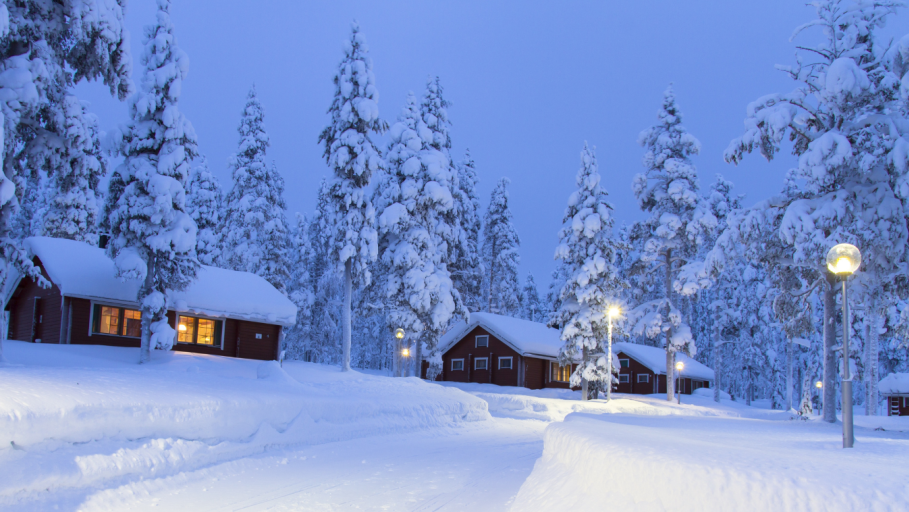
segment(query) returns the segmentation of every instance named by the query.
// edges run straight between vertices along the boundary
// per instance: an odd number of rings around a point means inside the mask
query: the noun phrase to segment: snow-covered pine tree
[[[311,319],[310,337],[304,351],[304,360],[315,362],[335,364],[340,360],[341,334],[341,317],[338,305],[343,299],[342,283],[335,269],[331,255],[330,237],[334,227],[329,222],[332,207],[329,186],[327,180],[323,179],[320,185],[317,200],[317,206],[309,226],[309,238],[312,250],[309,262],[313,300]]]
[[[157,24],[146,27],[142,62],[145,67],[140,90],[129,102],[131,120],[123,130],[120,151],[124,159],[117,172],[124,178],[125,187],[110,218],[112,238],[107,251],[114,260],[121,277],[143,280],[137,298],[140,305],[142,324],[140,363],[149,362],[151,348],[170,349],[175,339],[175,331],[168,323],[166,315],[168,291],[182,290],[195,278],[198,266],[195,254],[196,227],[186,208],[185,186],[189,179],[191,161],[196,155],[196,137],[192,126],[179,110],[177,105],[183,81],[188,73],[188,57],[177,45],[170,16],[170,0],[158,0]]]
[[[311,273],[312,255],[313,250],[309,235],[310,226],[304,214],[296,213],[296,227],[291,231],[288,255],[288,260],[291,273],[287,287],[288,296],[298,308],[297,322],[289,331],[285,339],[285,345],[288,359],[304,360],[306,356],[306,350],[309,344],[312,324],[312,308],[314,301],[314,292]]]
[[[210,171],[205,156],[201,156],[193,161],[193,167],[187,193],[187,203],[190,214],[197,226],[197,235],[196,254],[201,264],[214,266],[219,259],[220,250],[222,205],[223,196],[221,187],[217,179]]]
[[[458,236],[457,227],[450,224],[454,208],[455,170],[447,157],[444,133],[439,131],[439,125],[427,124],[437,118],[425,102],[418,111],[415,98],[410,93],[397,123],[392,126],[390,147],[387,153],[388,170],[382,174],[377,191],[376,202],[379,232],[380,261],[384,271],[382,287],[391,328],[402,328],[417,342],[414,360],[418,367],[422,360],[422,345],[426,344],[433,362],[439,338],[455,316],[467,317],[459,292],[454,287],[446,262],[450,254],[447,237]],[[426,98],[431,98],[440,92],[438,84],[430,82]],[[438,364],[431,364],[430,379],[439,371]]]
[[[798,85],[794,92],[766,95],[748,106],[744,135],[732,141],[724,156],[728,162],[737,163],[755,149],[771,161],[785,136],[791,138],[799,165],[790,171],[783,194],[765,205],[780,217],[778,235],[791,252],[791,264],[810,269],[823,276],[825,252],[836,243],[851,242],[862,250],[864,264],[855,277],[857,284],[867,280],[875,294],[889,294],[881,288],[903,275],[907,256],[909,189],[909,144],[905,103],[909,94],[906,85],[909,42],[906,38],[888,51],[875,33],[901,3],[897,2],[854,3],[843,0],[824,0],[814,3],[817,19],[800,27],[795,34],[814,27],[822,28],[821,43],[802,49],[809,62],[799,55],[796,66],[782,68]],[[823,295],[825,352],[824,389],[825,404],[835,403],[836,375],[834,316],[836,312],[834,282],[820,287]],[[868,320],[878,326],[888,301],[870,297],[864,302],[875,310],[867,310]],[[835,409],[828,406],[824,410],[825,421],[835,422]],[[876,340],[867,340],[872,353]],[[868,373],[879,370],[873,362]],[[869,329],[874,338],[879,330]],[[870,362],[877,356],[867,353]]]
[[[250,272],[261,276],[284,294],[289,273],[285,260],[287,237],[283,179],[274,166],[266,162],[269,139],[264,127],[264,110],[257,96],[254,85],[249,91],[238,129],[240,137],[238,151],[230,160],[233,184],[226,197],[222,234],[220,265],[235,270]]]
[[[62,112],[68,89],[83,79],[100,79],[109,86],[112,94],[122,100],[132,92],[131,59],[123,15],[123,0],[108,1],[87,0],[78,2],[3,2],[0,6],[0,79],[4,93],[0,106],[0,124],[3,130],[0,140],[3,162],[3,175],[0,179],[0,258],[5,264],[0,266],[0,281],[4,281],[13,269],[45,286],[49,285],[19,245],[20,235],[12,232],[12,221],[21,200],[26,192],[26,185],[37,170],[52,171],[53,167],[46,167],[47,157],[57,154],[65,124]],[[3,358],[2,342],[6,334],[4,329],[0,337],[0,362]]]
[[[522,310],[521,317],[527,320],[540,323],[545,323],[548,319],[548,313],[540,297],[538,289],[532,274],[528,274],[522,289]]]
[[[512,222],[512,214],[508,206],[509,196],[506,188],[510,183],[509,178],[500,178],[492,192],[489,205],[484,220],[482,250],[483,266],[486,273],[484,287],[486,294],[485,306],[489,312],[510,316],[520,315],[519,307],[520,287],[518,273],[520,241]]]
[[[102,152],[99,137],[98,119],[87,111],[85,105],[74,96],[66,96],[63,101],[62,111],[65,117],[64,128],[64,143],[61,151],[60,164],[54,174],[54,191],[44,223],[44,234],[52,237],[65,238],[97,244],[97,228],[101,198],[98,188],[101,178],[107,174],[107,159]]]
[[[467,149],[464,159],[458,167],[458,187],[455,193],[455,203],[459,210],[458,215],[460,221],[462,237],[460,244],[462,250],[460,254],[449,266],[456,289],[460,292],[466,308],[470,311],[481,311],[485,306],[482,295],[482,287],[484,272],[480,255],[480,235],[481,231],[480,210],[480,202],[476,191],[478,180],[474,161]]]
[[[612,380],[608,372],[607,351],[605,345],[608,327],[607,308],[619,302],[622,291],[627,285],[619,275],[615,264],[619,253],[625,249],[613,235],[612,207],[607,200],[607,192],[602,185],[594,148],[589,148],[586,141],[580,157],[581,165],[576,178],[577,189],[569,198],[559,235],[559,243],[554,256],[563,262],[568,272],[568,277],[560,293],[561,306],[554,316],[558,324],[563,326],[561,336],[564,344],[559,353],[559,364],[580,363],[571,377],[571,385],[582,387],[582,400],[588,400],[588,382],[602,382],[608,386]]]
[[[334,79],[335,89],[334,98],[328,112],[331,117],[330,125],[322,131],[318,142],[324,142],[324,157],[335,175],[329,186],[331,201],[330,218],[326,219],[331,224],[330,247],[331,263],[344,271],[344,296],[342,328],[342,371],[350,371],[351,319],[351,304],[354,283],[368,284],[371,278],[368,265],[377,258],[377,235],[375,227],[375,210],[367,194],[372,174],[383,167],[382,157],[370,137],[371,133],[382,134],[387,128],[387,124],[379,118],[378,93],[365,39],[354,21],[349,42],[344,47],[344,56]]]
[[[636,272],[648,274],[652,287],[662,285],[664,292],[660,298],[640,304],[629,312],[627,320],[633,334],[656,338],[664,335],[667,368],[674,368],[676,352],[682,350],[693,356],[696,349],[689,325],[685,321],[673,295],[673,288],[676,284],[679,267],[697,256],[699,246],[705,243],[705,235],[716,227],[716,219],[700,201],[696,168],[690,159],[700,151],[700,142],[684,128],[671,85],[665,92],[662,107],[658,114],[659,124],[641,132],[638,141],[646,150],[643,160],[646,171],[636,176],[632,187],[641,209],[651,217],[638,224],[632,231],[632,237],[642,244],[642,251],[636,264]],[[673,379],[667,381],[667,400],[673,400],[675,391]],[[656,274],[657,269],[663,273],[660,280]]]

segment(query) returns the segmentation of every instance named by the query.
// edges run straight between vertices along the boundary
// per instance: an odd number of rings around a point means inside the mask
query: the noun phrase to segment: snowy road
[[[497,418],[466,427],[368,438],[294,449],[280,449],[258,456],[227,462],[161,479],[147,479],[94,493],[79,504],[72,503],[60,508],[90,511],[128,510],[255,511],[311,510],[316,511],[354,510],[423,511],[500,511],[506,509],[542,453],[542,435],[547,422]]]

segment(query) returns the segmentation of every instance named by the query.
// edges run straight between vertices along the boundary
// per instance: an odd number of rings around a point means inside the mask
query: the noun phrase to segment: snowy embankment
[[[796,511],[909,510],[909,468],[909,435],[902,432],[884,432],[857,428],[855,448],[845,451],[841,446],[840,427],[816,420],[788,420],[789,413],[757,410],[734,404],[715,407],[720,416],[673,414],[661,417],[617,414],[573,414],[547,427],[544,436],[544,452],[513,502],[512,510],[596,510],[608,502],[609,508],[652,511],[775,510]],[[704,409],[710,406],[703,397],[685,397],[694,402],[703,401]],[[747,417],[733,418],[737,410]],[[664,409],[673,411],[664,401]]]
[[[305,363],[286,363],[283,370],[274,363],[177,353],[155,353],[152,364],[137,366],[138,349],[91,346],[67,346],[6,342],[5,351],[10,364],[0,368],[0,475],[0,502],[18,499],[29,493],[90,487],[127,478],[159,477],[257,453],[278,445],[307,445],[459,424],[489,418],[486,402],[457,390],[435,386],[416,379],[391,379],[355,372],[341,373],[338,368]]]

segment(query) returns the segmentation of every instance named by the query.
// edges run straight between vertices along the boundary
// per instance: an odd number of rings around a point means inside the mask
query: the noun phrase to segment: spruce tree
[[[455,191],[455,203],[458,210],[458,217],[460,221],[461,231],[460,251],[455,259],[451,261],[449,267],[455,287],[460,292],[466,308],[470,311],[479,311],[485,308],[482,293],[482,286],[484,273],[480,253],[480,236],[481,232],[480,209],[480,203],[477,191],[478,180],[474,161],[471,157],[468,149],[462,162],[458,167],[458,187]]]
[[[210,171],[205,156],[201,156],[193,162],[193,167],[187,194],[187,202],[190,214],[197,226],[197,239],[196,252],[200,263],[211,266],[215,265],[219,258],[220,251],[222,204],[223,195],[221,187],[217,179]]]
[[[518,252],[520,241],[512,222],[512,214],[508,205],[509,198],[507,188],[510,182],[507,178],[501,178],[491,194],[490,202],[484,220],[482,254],[486,273],[484,286],[486,294],[485,306],[489,312],[510,316],[517,316],[519,312],[520,285],[518,279],[518,268],[520,257]]]
[[[195,277],[198,266],[195,255],[196,227],[186,208],[185,186],[189,178],[191,159],[196,156],[196,138],[192,126],[179,110],[177,105],[182,84],[188,72],[188,57],[178,48],[169,14],[170,4],[169,0],[158,0],[157,24],[146,27],[142,62],[145,67],[140,92],[130,100],[131,119],[122,135],[120,151],[125,160],[117,170],[124,180],[125,186],[110,219],[112,238],[107,251],[115,261],[120,277],[141,279],[143,283],[137,295],[142,317],[140,363],[149,362],[151,348],[171,349],[176,333],[166,318],[167,292],[183,290]]]
[[[645,276],[650,288],[662,287],[662,297],[642,303],[629,312],[627,319],[633,334],[650,338],[664,337],[667,370],[675,367],[675,353],[681,350],[692,356],[697,352],[690,328],[678,306],[673,290],[680,266],[694,260],[698,254],[698,247],[706,243],[706,235],[716,227],[716,220],[700,201],[696,169],[690,159],[700,151],[700,142],[684,129],[671,85],[665,92],[662,107],[658,113],[658,124],[640,133],[638,141],[645,149],[643,161],[646,171],[636,176],[633,183],[633,190],[641,209],[651,217],[637,224],[631,234],[632,239],[640,244],[642,251],[636,264],[636,271]],[[667,400],[673,400],[675,391],[673,379],[667,379]]]
[[[293,359],[304,359],[312,328],[312,309],[314,301],[314,293],[311,270],[313,250],[309,236],[310,225],[304,214],[296,213],[296,227],[291,231],[288,255],[289,266],[292,270],[287,287],[288,295],[298,309],[296,324],[288,332],[285,341],[288,358]]]
[[[223,220],[220,265],[234,270],[250,272],[261,276],[284,294],[289,272],[285,261],[287,237],[283,179],[274,166],[266,162],[269,139],[264,127],[264,110],[258,99],[256,89],[251,87],[238,129],[240,137],[238,151],[231,159],[233,185],[226,198],[226,206]]]
[[[331,263],[343,271],[344,302],[342,308],[342,371],[350,371],[351,321],[351,307],[354,283],[368,284],[371,278],[368,265],[377,258],[377,235],[375,227],[375,211],[367,194],[372,175],[384,165],[379,151],[370,138],[370,134],[382,134],[387,128],[387,124],[379,119],[378,94],[366,43],[357,23],[353,23],[349,42],[345,45],[343,58],[334,79],[335,89],[334,99],[328,111],[332,120],[319,136],[319,142],[324,144],[324,157],[335,176],[328,186],[331,205],[327,220],[332,229],[329,234]]]
[[[533,322],[544,323],[548,320],[548,311],[546,311],[540,297],[534,278],[532,274],[528,274],[522,289],[522,318]]]
[[[577,189],[569,198],[559,235],[560,242],[554,257],[564,263],[568,276],[560,293],[560,307],[552,319],[562,327],[561,338],[564,342],[559,354],[560,364],[567,365],[575,361],[581,361],[571,378],[572,385],[582,387],[582,400],[588,400],[588,382],[601,382],[608,387],[612,382],[606,357],[592,355],[608,353],[604,344],[607,337],[607,309],[618,303],[622,292],[627,285],[620,276],[616,264],[617,256],[626,249],[613,235],[612,207],[607,200],[607,192],[602,186],[594,148],[589,148],[585,142],[581,155],[581,165],[576,178]]]

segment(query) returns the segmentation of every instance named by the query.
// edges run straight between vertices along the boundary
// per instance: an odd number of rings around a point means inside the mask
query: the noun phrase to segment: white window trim
[[[221,322],[221,329],[220,350],[224,351],[224,340],[226,328],[226,318],[219,318],[203,315],[191,314],[187,312],[174,311],[175,313],[175,326],[177,323],[181,315],[189,318],[196,318],[212,320],[217,322]],[[209,346],[204,344],[191,343],[187,342],[177,342],[179,334],[178,329],[175,328],[174,343],[175,347],[177,344],[184,345],[194,345],[204,347]],[[210,346],[214,349],[214,344]]]
[[[650,378],[649,380],[650,375],[648,374],[638,374],[637,377],[637,383],[650,383]],[[641,380],[642,377],[646,378],[646,380]]]
[[[127,309],[141,312],[141,308],[134,303],[130,303],[117,301],[98,301],[90,300],[90,310],[88,330],[88,336],[91,337],[93,335],[106,336],[131,339],[133,340],[137,339],[141,340],[141,336],[137,337],[115,334],[93,333],[94,321],[94,317],[95,305]]]
[[[452,359],[451,362],[451,371],[464,371],[464,360],[463,358],[459,358],[457,359]],[[455,362],[460,362],[461,364],[461,368],[457,369],[453,367]]]
[[[619,378],[619,382],[622,383],[630,383],[630,375],[626,374],[620,374]],[[622,378],[626,378],[625,379],[623,382]]]
[[[503,356],[498,358],[498,369],[514,369],[513,360],[513,356]],[[508,360],[510,361],[510,365],[506,368],[502,366],[503,359],[504,360]]]
[[[571,372],[570,367],[570,363],[569,365],[567,365],[569,368],[569,379],[564,381],[556,379],[551,380],[554,382],[567,383],[571,382],[570,381],[570,376]],[[562,368],[563,367],[557,363],[559,362],[550,362],[551,365],[555,365],[557,369],[558,368]],[[550,368],[550,376],[552,373],[552,368]],[[558,371],[554,372],[558,375]]]
[[[487,370],[489,369],[488,358],[489,357],[478,357],[474,359],[474,370]],[[482,360],[486,362],[486,364],[484,368],[478,368],[477,363],[481,360]]]
[[[489,346],[489,336],[487,335],[478,335],[476,336],[475,337],[475,348],[488,348]],[[485,338],[486,340],[486,345],[481,347],[478,343],[480,338]]]
[[[628,358],[624,358],[620,359],[620,368],[630,368],[630,359]],[[624,361],[626,361],[628,362],[627,366],[622,366],[622,362]]]

